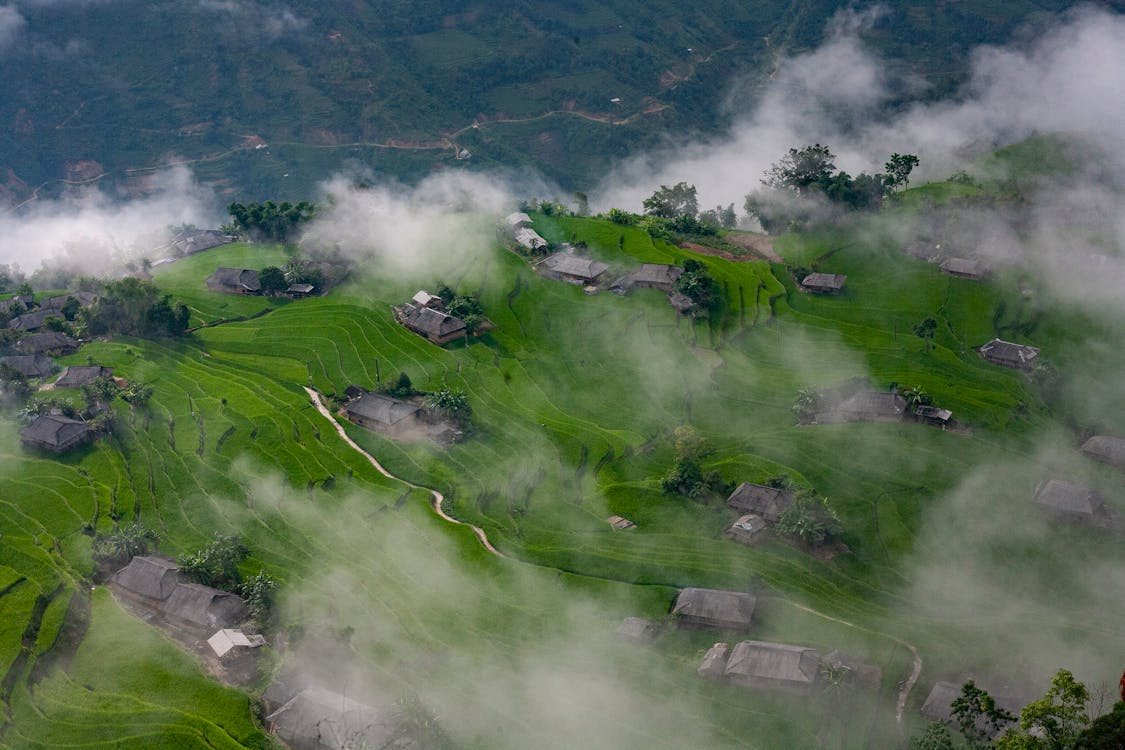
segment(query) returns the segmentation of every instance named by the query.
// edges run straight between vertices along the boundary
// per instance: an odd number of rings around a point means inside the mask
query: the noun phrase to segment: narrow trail
[[[321,394],[313,389],[306,387],[304,389],[319,412],[332,423],[338,434],[349,446],[368,460],[376,470],[386,477],[401,482],[414,489],[421,489],[429,493],[432,498],[432,507],[436,514],[444,520],[452,524],[469,526],[487,551],[496,556],[506,558],[507,556],[497,550],[491,543],[483,529],[474,525],[463,522],[448,515],[441,507],[445,497],[437,490],[412,483],[394,475],[387,470],[374,458],[349,437],[343,427],[332,414],[322,399]]]
[[[337,419],[333,416],[319,393],[313,389],[306,387],[304,389],[319,412],[332,423],[340,437],[354,450],[363,456],[385,477],[401,482],[412,488],[425,490],[431,494],[433,511],[442,519],[452,524],[469,526],[487,551],[496,556],[509,559],[492,545],[483,529],[451,517],[440,507],[445,497],[436,490],[412,483],[390,473],[372,456],[351,439]],[[894,636],[869,629],[852,622],[826,614],[783,597],[777,597],[795,608],[818,617],[868,633],[886,638],[908,649],[914,658],[911,672],[903,684],[899,692],[896,705],[896,723],[901,727],[907,699],[920,676],[923,664],[917,649],[914,645]]]
[[[910,674],[900,689],[896,705],[896,722],[901,728],[905,705],[909,695],[920,676],[923,664],[917,649],[914,645],[894,636],[869,629],[852,622],[823,613],[788,599],[781,597],[781,599],[796,608],[807,613],[874,635],[887,638],[896,643],[905,647],[911,652],[913,659],[913,666]]]

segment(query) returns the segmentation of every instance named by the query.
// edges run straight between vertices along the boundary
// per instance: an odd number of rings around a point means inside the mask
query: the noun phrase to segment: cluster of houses
[[[937,265],[943,273],[955,277],[978,281],[984,279],[989,273],[988,267],[978,259],[952,255],[950,249],[937,242],[919,240],[908,244],[905,248],[905,253],[910,256],[923,261]]]
[[[64,453],[93,439],[98,433],[98,428],[83,419],[68,417],[57,411],[41,414],[20,431],[20,438],[23,445],[28,448],[44,450],[56,453]],[[98,365],[68,366],[54,383],[47,388],[79,388],[89,384],[101,377],[112,377],[113,369]],[[97,407],[92,412],[85,414],[88,416],[97,411]]]
[[[744,482],[737,487],[727,499],[727,507],[739,514],[738,518],[728,529],[726,533],[728,537],[742,544],[753,545],[765,538],[765,532],[778,521],[782,513],[794,503],[795,497],[792,492],[781,488]]]
[[[515,212],[504,218],[503,227],[508,237],[522,254],[529,255],[536,255],[545,252],[549,243],[532,228],[532,220],[528,214],[521,212]]]
[[[80,308],[91,306],[98,296],[90,292],[77,291],[51,297],[36,303],[31,296],[17,296],[7,300],[0,301],[0,313],[10,313],[16,310],[21,311],[9,320],[7,326],[22,333],[31,333],[39,331],[45,327],[49,318],[64,319],[64,308],[72,298]]]
[[[850,422],[897,422],[907,419],[945,428],[952,423],[952,411],[934,405],[920,404],[911,407],[903,396],[892,390],[873,390],[858,382],[850,382],[822,395],[817,412],[806,416],[808,422],[818,424]]]
[[[249,611],[243,599],[235,594],[189,581],[175,563],[160,556],[134,556],[127,565],[110,578],[110,587],[118,596],[138,606],[147,614],[158,616],[166,623],[193,637],[205,638],[209,650],[224,666],[233,669],[253,661],[256,651],[267,643],[261,634],[246,633],[240,626],[250,618]]]
[[[468,327],[464,321],[445,312],[445,304],[441,297],[420,289],[409,301],[399,306],[391,306],[397,321],[406,328],[434,343],[440,345],[468,336]]]
[[[1046,478],[1040,482],[1035,491],[1034,500],[1041,510],[1057,521],[1112,531],[1117,534],[1125,534],[1125,518],[1107,505],[1105,496],[1090,487],[1056,478]],[[1125,471],[1125,439],[1104,435],[1096,435],[1087,439],[1079,449],[1083,454],[1095,460]]]
[[[207,278],[205,282],[208,289],[212,291],[232,294],[257,295],[262,293],[259,271],[252,269],[218,267],[214,273]],[[310,296],[316,289],[313,285],[305,283],[293,283],[288,286],[284,293],[287,297],[298,298]]]
[[[707,651],[697,670],[701,677],[744,687],[807,694],[827,682],[837,678],[867,689],[877,689],[881,680],[881,670],[834,650],[822,655],[812,648],[800,645],[743,639],[732,647],[726,642],[717,643]],[[752,593],[692,587],[680,590],[670,614],[678,627],[743,633],[751,630],[757,599]],[[651,642],[660,633],[658,624],[639,618],[626,618],[618,630],[622,637],[641,643]]]

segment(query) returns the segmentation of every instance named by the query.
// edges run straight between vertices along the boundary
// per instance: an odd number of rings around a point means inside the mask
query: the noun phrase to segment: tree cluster
[[[210,543],[196,552],[183,556],[179,560],[182,572],[202,584],[226,590],[234,590],[241,582],[241,575],[237,565],[248,556],[249,551],[239,535],[226,535],[216,534]]]
[[[660,481],[663,494],[684,496],[692,498],[701,498],[711,491],[722,489],[723,483],[717,472],[703,472],[700,460],[713,450],[708,441],[691,426],[684,425],[676,428],[673,433],[676,458],[671,469]]]
[[[96,302],[78,314],[78,324],[91,336],[115,334],[152,338],[168,336],[181,336],[186,332],[190,318],[190,310],[181,303],[173,303],[170,295],[164,294],[152,283],[131,277],[107,283]]]
[[[707,268],[702,262],[692,259],[686,259],[683,263],[683,272],[676,283],[676,290],[690,298],[696,307],[705,310],[713,309],[720,299],[720,290],[718,284],[707,272]]]
[[[160,538],[156,531],[148,529],[138,522],[117,527],[108,533],[96,535],[93,542],[93,554],[96,559],[121,564],[126,563],[135,556],[148,554],[150,545],[156,544]]]
[[[427,394],[424,402],[428,408],[463,425],[468,421],[472,414],[472,410],[467,396],[463,391],[442,386],[438,391]]]
[[[780,513],[775,528],[779,533],[796,539],[810,547],[820,546],[840,534],[842,530],[841,522],[835,511],[829,504],[827,498],[818,498],[809,494],[800,494],[791,505]]]
[[[744,206],[747,213],[757,218],[765,230],[772,232],[808,222],[817,212],[818,207],[824,204],[846,210],[868,210],[878,208],[888,196],[900,187],[908,186],[910,173],[920,162],[913,154],[893,154],[884,166],[886,172],[873,174],[861,173],[855,176],[836,169],[835,156],[827,145],[815,144],[798,149],[794,148],[766,171],[762,184],[766,189],[747,194]]]
[[[295,236],[300,226],[308,222],[315,216],[317,208],[314,204],[302,201],[297,203],[267,201],[263,203],[233,203],[229,205],[228,211],[234,221],[225,227],[252,240],[259,241],[285,242]]]

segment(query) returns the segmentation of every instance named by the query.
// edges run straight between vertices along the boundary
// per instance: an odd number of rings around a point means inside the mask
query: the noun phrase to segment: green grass
[[[1068,401],[1049,408],[1027,376],[984,364],[970,348],[1001,332],[1022,337],[1065,361],[1086,351],[1068,338],[1076,313],[1032,306],[1005,275],[987,284],[951,279],[859,228],[833,236],[781,237],[776,246],[786,259],[850,277],[839,299],[801,294],[780,265],[700,257],[725,290],[725,303],[709,321],[678,318],[660,293],[584,295],[577,287],[540,278],[518,256],[499,249],[392,278],[360,273],[325,297],[287,302],[207,293],[202,280],[219,265],[259,268],[285,259],[280,248],[239,245],[208,251],[160,269],[155,283],[192,306],[196,322],[213,322],[183,342],[126,340],[90,343],[67,362],[93,357],[123,377],[155,385],[151,406],[134,414],[119,402],[116,436],[57,459],[22,451],[12,421],[0,422],[0,580],[29,579],[1,600],[0,654],[13,661],[36,594],[63,586],[63,595],[48,605],[25,671],[55,642],[65,602],[90,576],[88,525],[102,531],[135,520],[162,531],[169,555],[194,550],[215,532],[241,532],[254,553],[244,572],[265,568],[282,582],[283,620],[312,632],[353,630],[349,652],[393,695],[425,694],[450,721],[493,746],[495,726],[512,726],[512,737],[535,736],[527,721],[544,721],[570,739],[605,711],[606,697],[596,689],[569,690],[570,717],[556,717],[510,675],[539,674],[541,656],[577,684],[610,684],[634,719],[612,729],[611,747],[758,746],[870,747],[894,744],[894,688],[910,666],[901,638],[920,646],[929,677],[971,667],[1002,651],[987,615],[949,622],[915,609],[915,560],[933,544],[925,528],[968,476],[1004,470],[1004,485],[973,502],[973,513],[1021,518],[1044,467],[1036,443],[1046,435],[1067,440]],[[118,727],[136,743],[251,743],[255,736],[244,699],[203,680],[188,659],[97,592],[91,629],[70,669],[52,672],[32,692],[20,678],[3,744],[58,743],[98,712],[125,714]],[[621,615],[665,616],[677,586],[751,587],[764,595],[752,636],[851,651],[884,669],[879,692],[834,702],[747,693],[698,681],[693,668],[715,634],[675,633],[651,650],[623,649],[610,637]],[[842,517],[847,550],[825,561],[778,539],[750,549],[721,536],[732,517],[718,498],[706,504],[660,494],[660,479],[672,462],[671,429],[690,422],[714,447],[703,463],[727,482],[762,481],[783,473],[829,499]],[[452,447],[396,443],[350,424],[347,433],[404,479],[442,490],[453,515],[479,525],[513,562],[489,557],[466,528],[449,528],[431,514],[426,493],[384,478],[340,440],[301,389],[310,383],[328,395],[396,377],[402,370],[423,390],[445,385],[466,390],[474,411],[472,434]],[[852,377],[925,387],[970,430],[960,434],[911,424],[795,426],[790,407],[799,386],[832,387]],[[990,547],[1000,579],[1017,591],[1033,576],[1073,608],[1073,637],[1102,644],[1117,613],[1087,611],[1081,594],[1067,589],[1065,560],[1093,566],[1122,556],[1113,543],[1074,529],[1046,536],[1029,564],[1010,566],[1027,551],[1024,537]],[[479,295],[496,331],[439,348],[394,323],[389,306],[441,281]],[[536,217],[536,228],[550,239],[578,242],[619,269],[695,256],[636,230],[593,219]],[[1049,468],[1090,475],[1110,493],[1115,476],[1075,455]],[[926,316],[940,321],[935,346],[928,352],[910,328]],[[613,532],[603,520],[613,512],[638,522],[634,532]],[[93,722],[90,745],[105,742],[113,722]],[[794,603],[855,623],[853,628],[798,609]],[[114,654],[113,670],[96,671],[98,651]],[[1035,621],[1055,619],[1030,596]],[[481,668],[496,683],[481,691],[474,677]],[[133,655],[122,643],[135,636],[146,644]]]

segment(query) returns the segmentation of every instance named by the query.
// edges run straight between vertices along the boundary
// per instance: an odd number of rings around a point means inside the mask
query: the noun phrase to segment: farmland
[[[1105,680],[1093,655],[1110,648],[1121,610],[1107,609],[1078,581],[1082,572],[1122,562],[1120,545],[1083,529],[1054,528],[1031,512],[1029,497],[1047,469],[1082,475],[1122,508],[1113,471],[1062,450],[1044,458],[1044,445],[1074,442],[1073,423],[1090,424],[1089,406],[1064,397],[1051,404],[1029,376],[984,363],[972,349],[998,334],[1024,336],[1057,358],[1064,381],[1082,346],[1064,333],[1087,323],[1079,310],[1041,305],[1020,290],[1035,281],[1012,271],[984,284],[942,275],[935,266],[910,258],[871,225],[779,238],[776,247],[786,262],[849,276],[846,294],[828,299],[799,290],[784,264],[696,255],[630,227],[596,219],[535,215],[535,228],[551,241],[579,242],[616,268],[699,259],[723,289],[723,305],[708,318],[679,317],[659,292],[584,295],[580,288],[538,277],[523,259],[501,248],[450,253],[435,265],[402,273],[371,263],[325,297],[279,300],[209,293],[202,281],[217,266],[259,268],[285,260],[281,248],[235,243],[159,268],[154,281],[192,310],[193,334],[184,341],[113,340],[89,343],[63,364],[94,360],[155,389],[147,409],[119,403],[116,434],[58,459],[30,454],[19,447],[13,418],[0,419],[0,596],[5,746],[245,747],[266,746],[246,694],[217,686],[177,646],[123,613],[102,587],[91,588],[90,533],[137,520],[162,533],[162,553],[189,553],[216,533],[241,533],[252,553],[243,570],[266,569],[281,582],[281,618],[287,628],[339,642],[360,671],[400,700],[420,696],[462,746],[644,747],[886,747],[901,737],[894,704],[918,648],[923,677],[909,697],[904,730],[910,731],[928,683],[969,670],[999,668],[1007,635],[1003,611],[945,612],[925,605],[961,525],[1012,530],[975,555],[989,584],[1025,594],[1028,631],[1066,635],[1065,663]],[[612,635],[622,616],[664,617],[678,587],[753,589],[761,597],[751,637],[855,652],[883,670],[880,688],[835,700],[745,693],[697,679],[694,667],[716,635],[678,630],[649,649],[622,647]],[[732,517],[720,499],[703,502],[662,494],[660,481],[674,459],[672,429],[692,424],[712,447],[702,466],[728,484],[784,476],[827,497],[842,518],[844,548],[829,559],[777,538],[749,549],[721,536]],[[397,442],[348,424],[347,433],[399,478],[444,493],[448,514],[481,527],[507,560],[488,554],[467,527],[448,526],[431,512],[428,493],[380,475],[315,409],[303,387],[334,397],[352,383],[368,388],[401,372],[426,391],[449,385],[467,393],[474,413],[470,435],[452,446]],[[913,423],[797,425],[791,407],[799,387],[830,388],[851,379],[923,387],[965,427],[948,431]],[[496,330],[440,349],[396,324],[389,306],[442,281],[479,297]],[[926,316],[940,323],[931,349],[911,329]],[[1052,668],[1020,657],[1015,668],[1030,681]],[[615,513],[639,527],[616,533],[604,520]],[[1124,416],[1102,409],[1104,425]]]

